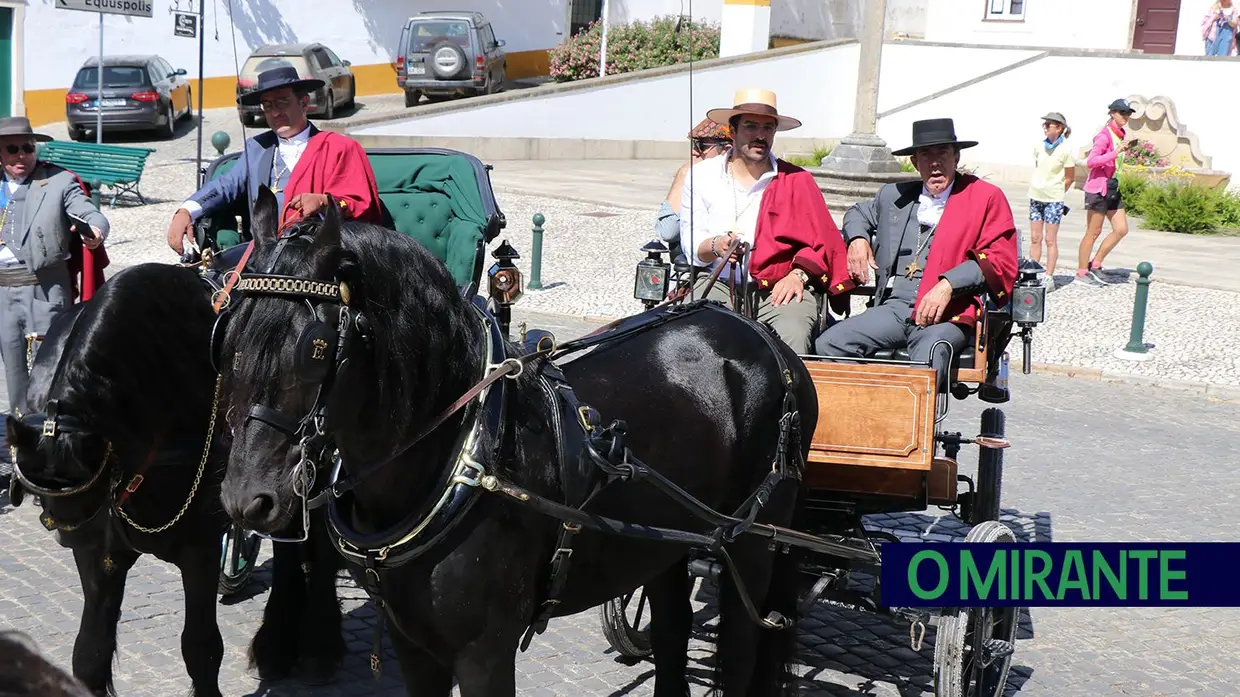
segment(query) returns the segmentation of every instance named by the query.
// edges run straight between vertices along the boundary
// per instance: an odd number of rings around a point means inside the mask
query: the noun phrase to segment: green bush
[[[1159,230],[1191,234],[1211,234],[1217,232],[1219,227],[1224,224],[1225,212],[1233,216],[1227,207],[1236,205],[1228,201],[1233,197],[1226,192],[1179,182],[1146,185],[1137,200],[1142,211],[1142,217],[1147,226]]]
[[[1118,179],[1121,196],[1128,214],[1139,216],[1143,215],[1141,207],[1141,196],[1150,182],[1144,177],[1121,173]]]
[[[640,21],[622,25],[608,25],[607,74],[611,75],[673,65],[718,57],[720,30],[712,24],[689,21],[673,15],[657,17],[648,22]],[[596,21],[586,30],[574,36],[550,51],[550,75],[558,83],[598,77],[602,27],[601,22]]]

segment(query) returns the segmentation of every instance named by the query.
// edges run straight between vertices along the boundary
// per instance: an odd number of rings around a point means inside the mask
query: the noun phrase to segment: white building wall
[[[1204,56],[1204,41],[1201,36],[1201,22],[1215,0],[1181,0],[1175,51],[1176,55]]]
[[[618,25],[639,21],[648,21],[656,16],[671,15],[692,15],[693,21],[720,24],[722,13],[722,0],[658,0],[606,0],[608,5],[609,23]]]
[[[1123,50],[1130,48],[1130,24],[1134,0],[1027,0],[1024,21],[1004,21],[984,20],[987,4],[982,0],[925,0],[927,5],[925,40],[935,42]]]

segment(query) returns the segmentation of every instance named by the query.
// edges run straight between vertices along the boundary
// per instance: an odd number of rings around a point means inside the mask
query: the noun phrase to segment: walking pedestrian
[[[1233,0],[1217,0],[1211,7],[1203,21],[1202,28],[1202,36],[1205,43],[1205,56],[1229,56],[1237,53],[1237,34],[1240,29],[1240,10],[1234,5]]]
[[[1074,282],[1090,287],[1100,287],[1108,284],[1099,275],[1105,258],[1128,232],[1128,222],[1119,186],[1118,176],[1122,167],[1121,152],[1127,146],[1135,143],[1136,139],[1128,139],[1126,126],[1134,110],[1128,101],[1121,98],[1109,104],[1109,120],[1094,138],[1086,163],[1090,170],[1084,187],[1087,227],[1078,251],[1078,266]],[[1092,255],[1093,246],[1101,232],[1104,217],[1111,222],[1112,231],[1103,240],[1096,254]]]
[[[1059,254],[1057,237],[1061,220],[1068,209],[1064,202],[1066,191],[1074,184],[1076,161],[1065,141],[1072,134],[1064,116],[1058,112],[1050,112],[1043,117],[1044,138],[1034,147],[1034,169],[1029,187],[1030,207],[1029,213],[1031,237],[1030,259],[1042,263],[1042,245],[1045,238],[1047,256],[1045,284],[1054,289],[1054,274]]]

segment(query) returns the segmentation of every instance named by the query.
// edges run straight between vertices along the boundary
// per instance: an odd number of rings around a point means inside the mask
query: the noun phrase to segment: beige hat
[[[776,131],[792,130],[799,127],[803,124],[797,119],[779,114],[776,105],[776,94],[770,90],[751,88],[738,90],[735,94],[733,108],[719,108],[708,111],[705,117],[720,124],[728,123],[729,119],[740,114],[749,114],[775,117],[777,121]]]

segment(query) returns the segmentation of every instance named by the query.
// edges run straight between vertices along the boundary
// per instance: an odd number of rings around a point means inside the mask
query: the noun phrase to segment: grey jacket
[[[883,185],[873,199],[858,202],[848,209],[843,219],[842,231],[847,244],[860,237],[868,240],[874,253],[874,260],[879,269],[875,272],[877,289],[883,289],[895,269],[902,240],[912,240],[915,247],[919,225],[916,213],[923,184],[920,180]],[[967,260],[942,275],[953,285],[953,295],[976,294],[984,287],[985,280],[981,270],[975,261]]]
[[[100,230],[105,240],[109,229],[108,219],[93,206],[73,173],[56,165],[39,161],[27,181],[28,187],[22,220],[14,222],[19,226],[14,230],[20,237],[21,255],[30,271],[35,272],[69,259],[74,236],[80,234],[70,230],[69,213],[81,218]]]

